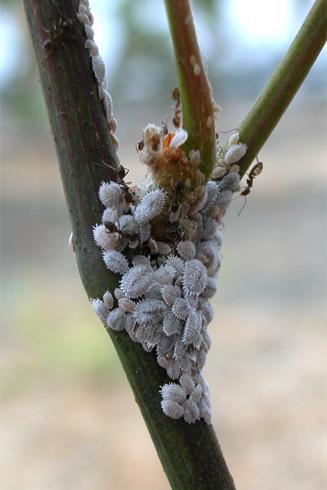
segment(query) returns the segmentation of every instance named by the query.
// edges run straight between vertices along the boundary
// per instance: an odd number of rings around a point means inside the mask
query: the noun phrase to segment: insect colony
[[[235,192],[239,191],[240,176],[237,163],[246,153],[246,145],[240,143],[238,133],[231,135],[227,148],[220,152],[211,180],[207,182],[205,176],[200,170],[201,152],[193,150],[187,156],[182,148],[189,135],[181,126],[181,105],[178,90],[174,89],[173,95],[176,105],[173,121],[176,130],[169,132],[166,124],[159,126],[149,124],[143,131],[143,137],[138,146],[139,159],[148,167],[148,173],[144,180],[131,188],[124,180],[125,172],[123,167],[119,167],[117,182],[102,182],[99,191],[99,198],[105,207],[101,224],[95,224],[93,231],[95,243],[102,249],[103,259],[108,269],[121,277],[113,295],[107,290],[101,299],[92,299],[93,309],[109,329],[126,332],[133,342],[140,343],[145,351],[155,352],[158,364],[165,370],[171,381],[160,387],[162,411],[168,416],[174,419],[182,418],[190,424],[202,418],[209,424],[211,419],[210,396],[208,386],[202,373],[211,343],[208,326],[213,318],[213,308],[209,300],[213,297],[217,289],[217,277],[221,264],[222,220]],[[116,125],[112,110],[112,100],[106,89],[104,64],[94,43],[93,20],[87,0],[82,0],[79,6],[78,18],[84,26],[87,39],[85,45],[91,57],[93,69],[114,145],[118,148],[118,141],[115,135]],[[252,176],[248,191],[252,185],[254,176]]]

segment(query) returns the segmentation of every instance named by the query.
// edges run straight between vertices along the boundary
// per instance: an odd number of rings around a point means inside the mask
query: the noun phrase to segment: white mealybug
[[[174,379],[178,379],[180,375],[180,364],[178,360],[173,358],[168,362],[168,364],[166,370],[169,377],[174,380]]]
[[[210,422],[211,424],[211,412],[210,401],[208,402],[204,397],[200,400],[199,404],[200,414],[201,416],[209,426]]]
[[[179,403],[172,401],[168,399],[163,399],[161,402],[161,406],[164,413],[168,416],[173,419],[178,419],[182,417],[184,413],[184,409],[183,408]]]
[[[212,178],[216,180],[221,178],[227,173],[227,169],[223,166],[219,165],[216,165],[212,173]]]
[[[198,304],[199,298],[199,296],[193,296],[187,295],[189,296],[184,296],[188,307],[190,309],[196,309]]]
[[[92,67],[96,78],[99,84],[103,84],[105,80],[105,65],[103,60],[101,56],[97,55],[92,57]]]
[[[107,222],[114,223],[118,220],[119,215],[117,211],[117,210],[110,208],[106,208],[103,213],[102,217],[102,221],[103,223]]]
[[[105,90],[104,89],[103,97],[103,101],[107,118],[111,117],[113,113],[113,102],[110,93]]]
[[[120,331],[124,330],[126,316],[124,312],[118,308],[116,308],[110,312],[107,317],[107,324],[109,328],[116,331]]]
[[[183,403],[185,400],[187,396],[185,389],[180,385],[176,383],[169,383],[164,385],[163,385],[160,390],[163,399],[165,399],[173,401],[179,403]]]
[[[177,337],[174,348],[174,357],[180,361],[187,355],[188,346],[184,344],[182,340],[182,336],[177,336]]]
[[[220,267],[222,259],[221,254],[214,241],[203,241],[200,245],[198,251],[199,256],[202,255],[206,259],[205,263],[209,276],[216,273]],[[206,287],[207,281],[205,285]]]
[[[192,392],[190,396],[190,401],[191,399],[194,403],[198,403],[201,400],[203,392],[203,388],[202,388],[201,384],[197,384],[193,391]]]
[[[196,251],[195,246],[193,242],[189,240],[185,240],[187,241],[182,241],[177,244],[177,250],[179,254],[183,259],[188,260],[193,259],[195,256]]]
[[[99,318],[104,322],[108,314],[108,309],[104,303],[104,302],[99,299],[91,299],[91,305],[93,310]]]
[[[184,129],[180,128],[175,134],[170,142],[170,148],[177,148],[183,145],[186,141],[188,137],[188,133]]]
[[[207,324],[211,322],[214,316],[214,310],[212,304],[208,301],[204,299],[200,298],[199,301],[199,308]]]
[[[103,296],[103,300],[104,304],[108,310],[111,310],[113,307],[114,302],[112,294],[108,291],[106,291]]]
[[[230,165],[234,163],[239,161],[246,153],[247,149],[247,145],[242,143],[237,143],[239,144],[234,144],[230,146],[230,147],[227,151],[224,157],[224,160],[227,165]]]
[[[191,400],[192,399],[188,399],[183,403],[184,413],[184,420],[188,423],[193,423],[200,418],[200,412],[199,408],[196,403]]]
[[[92,27],[91,28],[91,24],[89,21],[89,24],[85,23],[85,31],[87,38],[92,40],[94,37],[94,31]]]
[[[172,283],[173,279],[174,279],[175,273],[174,269],[168,265],[162,265],[153,273],[153,277],[158,284],[163,285],[168,285]]]
[[[230,137],[228,143],[228,148],[229,148],[234,145],[237,145],[239,142],[239,133],[237,132],[238,133],[233,133]]]
[[[187,318],[185,322],[185,326],[183,336],[183,342],[187,345],[191,344],[195,345],[198,336],[201,330],[202,324],[202,318],[200,313],[195,309],[191,309]]]
[[[103,252],[103,259],[108,269],[112,272],[120,274],[124,274],[129,270],[129,266],[127,261],[123,254],[122,253],[115,250],[111,250]]]
[[[139,230],[138,224],[134,217],[130,215],[122,215],[118,220],[118,227],[119,231],[129,236],[137,234]]]
[[[133,266],[143,266],[150,270],[152,269],[150,260],[148,257],[140,255],[135,255],[132,260]]]
[[[134,302],[134,301],[131,300],[127,298],[121,298],[118,302],[119,308],[125,313],[130,313],[134,312],[136,306]]]
[[[221,192],[228,190],[234,192],[238,190],[240,179],[240,177],[238,173],[232,172],[223,177],[223,179],[219,182],[218,187],[218,193]]]
[[[196,259],[186,261],[183,277],[183,290],[186,295],[200,295],[204,291],[207,281],[207,272],[202,262]]]
[[[175,316],[179,319],[181,320],[185,320],[188,314],[188,306],[186,300],[183,298],[177,298],[173,304],[172,307],[172,311]]]
[[[165,315],[163,319],[163,329],[164,333],[168,336],[175,334],[180,333],[182,328],[182,321],[177,318],[171,311],[168,311]]]
[[[232,200],[233,193],[229,190],[224,190],[226,191],[218,192],[215,202],[215,206],[209,211],[209,215],[215,219],[217,216],[220,217],[221,211],[225,211],[230,204]]]
[[[201,296],[208,299],[213,297],[216,292],[218,287],[218,283],[216,278],[212,277],[208,277],[208,280],[205,289],[202,294]]]
[[[159,254],[162,255],[167,255],[171,253],[171,248],[167,243],[159,241],[157,241],[158,251]]]
[[[144,325],[151,323],[155,321],[161,321],[163,318],[167,310],[167,306],[165,304],[162,300],[152,299],[144,299],[137,303],[134,312],[134,317],[139,324]]]
[[[175,286],[171,285],[165,285],[162,289],[161,293],[163,299],[167,305],[171,307],[176,299],[181,295],[180,293],[180,289]]]
[[[170,266],[175,271],[176,275],[177,276],[181,276],[183,273],[185,265],[185,263],[180,257],[174,256],[169,256],[166,261],[166,265]]]
[[[213,181],[209,181],[207,185],[207,199],[201,211],[204,213],[211,208],[214,204],[217,195],[218,189],[218,188],[217,184]]]
[[[99,196],[100,200],[104,206],[108,208],[112,208],[117,211],[119,211],[122,205],[123,197],[121,188],[118,183],[112,182],[102,182],[99,189]]]
[[[145,195],[141,201],[137,206],[135,210],[135,217],[138,222],[142,223],[147,222],[159,215],[162,210],[165,203],[165,194],[161,189],[157,189],[152,191]]]
[[[195,387],[195,383],[192,377],[188,374],[184,373],[179,380],[181,385],[185,390],[187,394],[187,395],[191,395]]]
[[[116,248],[119,242],[119,235],[116,233],[109,233],[106,229],[104,225],[95,225],[93,228],[93,236],[96,244],[100,247],[106,250],[112,250]]]
[[[152,275],[145,267],[141,266],[135,266],[130,269],[126,273],[122,278],[120,283],[120,287],[126,296],[132,299],[138,298],[143,295],[147,290],[153,281]]]

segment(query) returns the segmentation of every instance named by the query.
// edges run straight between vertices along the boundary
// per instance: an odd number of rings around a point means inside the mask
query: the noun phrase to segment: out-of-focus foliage
[[[95,32],[100,27],[103,31],[101,53],[105,46],[109,59],[105,59],[108,69],[111,91],[115,100],[119,100],[120,106],[135,100],[145,105],[168,100],[170,93],[176,82],[175,65],[162,1],[155,3],[150,0],[139,0],[135,2],[120,0],[107,5],[94,0],[91,4],[95,11],[103,13],[102,18],[95,14]],[[236,3],[223,0],[194,0],[193,5],[200,44],[213,88],[219,90],[217,98],[221,103],[225,99],[241,99],[245,97],[255,98],[283,53],[280,50],[258,46],[249,53],[238,36],[237,27],[231,25],[231,20],[228,16],[231,8]],[[26,25],[22,2],[15,0],[5,0],[1,16],[5,15],[9,16],[16,32],[12,54],[16,61],[16,71],[2,82],[3,100],[10,112],[28,119],[32,123],[45,117],[44,106],[37,79],[37,72]],[[295,0],[284,5],[290,10],[293,23],[302,20],[304,14],[311,4],[312,0]],[[316,89],[319,85],[320,91],[324,83],[321,69],[320,75],[312,79]],[[118,42],[119,53],[112,53],[113,40]],[[112,37],[117,35],[111,31],[113,24],[117,30],[119,41]]]

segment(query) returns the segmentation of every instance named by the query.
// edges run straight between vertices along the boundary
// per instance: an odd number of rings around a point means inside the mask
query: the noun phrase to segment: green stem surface
[[[84,29],[76,17],[78,0],[23,0],[31,32],[53,135],[56,145],[63,184],[73,231],[78,267],[86,292],[90,298],[101,297],[106,290],[113,290],[117,283],[117,278],[106,270],[102,260],[100,249],[95,245],[92,235],[92,226],[101,221],[102,208],[97,196],[101,180],[115,180],[118,160],[110,139],[104,114],[97,93],[97,85],[91,69],[89,54],[84,47],[85,38]],[[170,380],[157,363],[155,354],[145,352],[140,345],[133,343],[125,332],[115,332],[110,330],[109,334],[115,346],[167,476],[173,489],[204,490],[231,490],[235,488],[213,429],[202,421],[189,425],[181,420],[175,421],[165,416],[160,407],[159,387]],[[116,420],[109,423],[119,423],[119,412]],[[129,443],[137,445],[137,440]]]
[[[327,27],[327,0],[316,0],[301,28],[287,52],[279,64],[252,108],[241,123],[240,128],[240,140],[248,145],[248,151],[239,163],[242,176],[244,174],[268,138],[300,87],[323,47],[326,41]]]
[[[206,74],[197,40],[191,7],[189,0],[165,0],[166,8],[175,55],[182,104],[183,126],[187,131],[189,136],[184,146],[187,153],[191,150],[200,150],[201,156],[201,163],[199,167],[208,179],[213,169],[215,161],[215,143],[214,106],[211,88]]]

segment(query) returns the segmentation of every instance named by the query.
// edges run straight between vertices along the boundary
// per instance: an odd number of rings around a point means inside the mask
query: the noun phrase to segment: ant
[[[124,180],[124,179],[127,175],[129,171],[129,169],[125,168],[123,165],[119,164],[117,170],[117,174],[120,186],[121,186],[123,193],[124,198],[127,204],[135,204],[135,199],[133,193],[128,185]]]
[[[244,208],[246,204],[246,198],[250,193],[253,186],[253,182],[255,178],[256,177],[261,174],[261,173],[263,169],[263,163],[259,161],[257,156],[257,159],[256,157],[257,162],[248,174],[246,182],[247,183],[247,187],[239,194],[244,197],[245,197],[245,200],[243,205],[241,209],[238,214],[238,216],[240,215]]]
[[[117,227],[113,222],[109,221],[106,221],[103,223],[107,231],[110,233],[118,232],[119,234],[119,231]]]
[[[139,152],[143,150],[144,148],[144,143],[143,138],[142,140],[137,143],[136,142],[135,148],[136,146],[136,151]]]
[[[113,166],[104,162],[102,162],[104,165],[112,169],[117,171],[118,182],[123,192],[123,196],[127,204],[135,204],[135,199],[133,193],[130,189],[128,185],[124,180],[129,171],[129,169],[125,168],[123,165],[119,164],[116,170],[114,166]],[[118,230],[114,230],[112,231],[116,231]]]
[[[247,187],[240,193],[240,195],[245,196],[249,195],[250,192],[253,185],[254,178],[260,174],[262,174],[261,173],[263,169],[263,163],[258,160],[258,158],[257,157],[257,162],[255,165],[250,171],[248,175],[246,183],[247,183]]]

